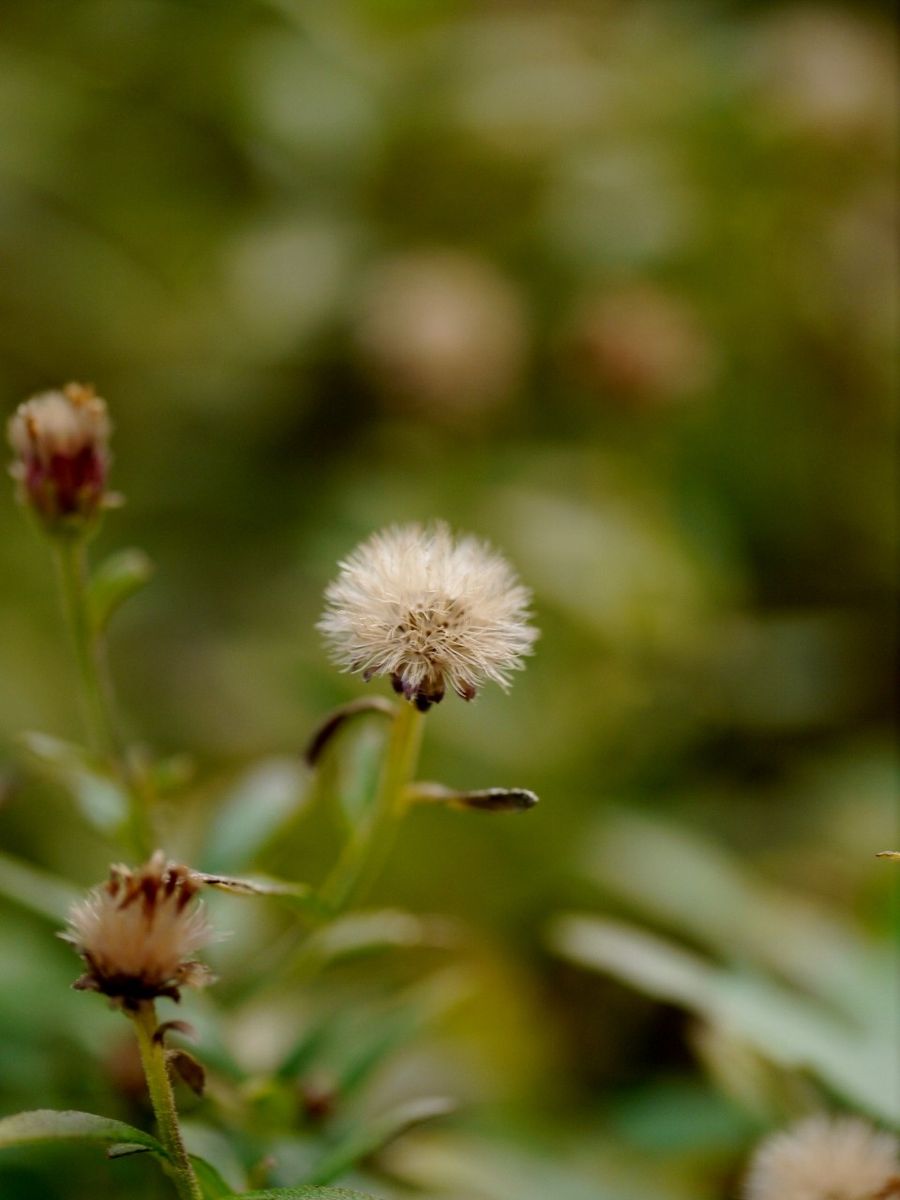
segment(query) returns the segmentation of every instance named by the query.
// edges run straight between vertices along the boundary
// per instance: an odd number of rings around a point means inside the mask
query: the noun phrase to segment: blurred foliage
[[[324,711],[361,691],[330,668],[312,627],[335,562],[375,526],[436,515],[495,540],[535,590],[542,643],[509,697],[488,690],[472,708],[449,700],[430,716],[424,775],[461,787],[533,787],[543,804],[515,820],[423,806],[408,823],[367,919],[316,950],[331,965],[313,985],[269,970],[294,934],[290,911],[275,902],[215,895],[220,986],[184,1004],[211,1080],[207,1100],[187,1099],[191,1144],[233,1186],[287,1185],[319,1167],[325,1174],[377,1126],[390,1144],[340,1181],[380,1196],[462,1200],[700,1200],[727,1195],[759,1130],[818,1098],[897,1120],[883,1067],[896,1047],[896,988],[881,981],[896,950],[896,866],[873,855],[897,843],[892,671],[895,628],[896,75],[888,13],[879,5],[423,0],[36,0],[4,4],[0,58],[0,385],[8,412],[22,396],[69,379],[94,380],[116,417],[114,482],[129,504],[107,521],[96,551],[140,545],[158,570],[115,619],[112,659],[127,713],[167,787],[168,848],[208,870],[316,880],[368,792],[381,734],[375,722],[346,733],[324,771],[339,775],[344,810],[329,808],[298,755]],[[149,1127],[122,1018],[68,989],[78,964],[52,936],[71,894],[105,874],[120,797],[76,747],[79,714],[46,554],[10,498],[0,506],[0,820],[2,1113],[49,1106],[89,1109]],[[68,1148],[0,1157],[0,1195],[32,1200],[164,1195],[146,1163]],[[392,1140],[421,1096],[454,1098],[457,1115]],[[148,561],[123,558],[97,604],[115,606]]]

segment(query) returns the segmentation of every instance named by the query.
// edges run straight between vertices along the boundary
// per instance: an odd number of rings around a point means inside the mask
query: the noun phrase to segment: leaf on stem
[[[147,555],[139,549],[131,548],[117,552],[108,558],[94,571],[88,587],[88,602],[92,627],[95,633],[102,633],[113,615],[125,602],[148,582],[154,573],[154,565]]]
[[[230,1185],[226,1182],[213,1165],[204,1159],[194,1155],[190,1155],[190,1160],[193,1166],[205,1200],[228,1200],[234,1194]]]
[[[252,880],[243,878],[197,872],[196,876],[207,886],[238,896],[249,897],[271,897],[281,900],[294,909],[317,915],[326,915],[327,911],[320,901],[314,889],[308,885],[264,877]]]
[[[0,894],[29,910],[55,923],[66,921],[73,903],[82,898],[80,892],[65,881],[17,860],[10,856],[0,853]]]
[[[81,747],[39,732],[25,732],[16,739],[26,753],[28,764],[69,793],[88,822],[106,836],[118,834],[127,817],[128,805],[126,797],[118,783]]]
[[[122,1122],[93,1114],[75,1111],[35,1110],[0,1119],[0,1147],[71,1140],[106,1142],[118,1147],[129,1146],[129,1153],[136,1153],[138,1148],[146,1150],[165,1160],[169,1157],[161,1143],[151,1135]]]
[[[436,783],[417,783],[410,786],[404,794],[407,803],[443,804],[456,809],[501,813],[524,812],[535,806],[540,800],[535,793],[526,789],[492,788],[469,791],[458,791]]]
[[[361,716],[378,714],[392,719],[396,712],[396,706],[383,698],[377,697],[364,697],[340,706],[325,718],[312,735],[304,752],[304,758],[309,766],[315,766],[321,756],[336,734],[344,728],[347,723]]]
[[[205,870],[214,873],[229,874],[246,868],[278,828],[290,817],[301,809],[306,800],[307,773],[301,764],[290,758],[272,757],[252,764],[230,783],[224,796],[218,804],[208,840],[198,860]]]
[[[182,1049],[171,1049],[166,1052],[166,1061],[171,1071],[176,1072],[188,1087],[198,1096],[203,1096],[206,1082],[206,1074],[204,1066],[190,1053]]]
[[[338,1187],[301,1186],[261,1190],[227,1197],[224,1200],[377,1200],[370,1194]]]
[[[308,1183],[326,1184],[348,1171],[356,1164],[369,1157],[412,1128],[425,1122],[445,1116],[454,1111],[455,1105],[453,1101],[440,1097],[418,1099],[397,1107],[380,1119],[368,1125],[359,1125],[350,1129],[341,1141],[313,1168],[308,1177]]]
[[[310,943],[310,951],[323,963],[332,963],[389,949],[413,949],[421,948],[448,949],[459,943],[458,927],[449,919],[432,916],[420,916],[400,910],[378,910],[351,914],[336,920],[315,934]]]

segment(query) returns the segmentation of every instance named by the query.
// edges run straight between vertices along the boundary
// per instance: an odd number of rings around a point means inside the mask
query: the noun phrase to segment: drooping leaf
[[[145,1148],[163,1159],[169,1158],[162,1145],[151,1135],[120,1121],[93,1114],[76,1111],[34,1110],[0,1119],[0,1147],[57,1141],[91,1141]]]
[[[454,1110],[455,1104],[446,1098],[435,1097],[419,1099],[397,1107],[376,1121],[356,1125],[314,1166],[308,1177],[308,1182],[314,1184],[327,1184],[345,1173],[358,1163],[376,1152],[401,1135],[417,1125],[448,1114]]]
[[[95,631],[103,632],[112,616],[125,601],[143,587],[154,574],[154,564],[144,552],[134,547],[116,552],[99,565],[93,573],[90,581],[88,595],[92,625]]]
[[[54,922],[65,922],[72,903],[81,897],[79,892],[65,881],[4,854],[0,853],[0,894],[33,912]]]
[[[328,715],[313,733],[303,754],[308,765],[314,766],[336,735],[352,721],[375,714],[383,717],[392,718],[396,712],[396,706],[381,697],[363,697],[343,705]]]
[[[234,781],[219,804],[209,838],[200,856],[199,866],[209,873],[226,875],[246,869],[275,830],[305,803],[307,770],[298,762],[284,756],[254,763]]]
[[[251,880],[232,876],[198,873],[200,877],[206,885],[236,896],[253,897],[271,897],[281,900],[293,909],[323,917],[328,911],[321,902],[317,894],[309,885],[265,877]]]
[[[191,1155],[190,1158],[204,1195],[204,1200],[226,1200],[233,1195],[232,1188],[222,1177],[213,1165],[199,1156]]]
[[[551,927],[550,938],[559,952],[587,967],[607,972],[660,999],[677,1003],[734,1033],[774,1061],[790,1068],[811,1068],[840,1093],[878,1117],[894,1124],[900,1117],[900,1083],[884,1063],[891,1049],[860,1027],[813,1000],[757,975],[723,968],[645,931],[617,922],[587,916],[573,915],[561,918]]]
[[[226,1200],[378,1200],[369,1193],[337,1187],[300,1186],[296,1187],[277,1188],[244,1193],[240,1196],[227,1197]]]
[[[355,913],[338,919],[314,935],[309,944],[309,952],[323,963],[332,963],[389,949],[414,949],[421,948],[446,949],[458,943],[458,928],[446,918],[430,916],[420,916],[400,910],[380,910]]]
[[[25,732],[16,739],[24,749],[30,766],[68,792],[87,821],[97,830],[107,836],[117,834],[127,817],[128,803],[122,787],[104,766],[93,758],[81,747],[39,732]]]

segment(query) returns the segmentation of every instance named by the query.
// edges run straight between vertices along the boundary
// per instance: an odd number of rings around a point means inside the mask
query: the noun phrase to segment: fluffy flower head
[[[521,657],[529,653],[538,632],[528,623],[530,592],[519,583],[508,563],[486,544],[471,536],[454,538],[446,524],[426,528],[416,525],[390,528],[371,537],[341,563],[339,575],[326,591],[326,610],[319,624],[337,663],[369,680],[376,675],[390,675],[394,688],[424,711],[442,699],[447,686],[469,701],[487,678],[508,687],[510,672],[522,666]]]
[[[10,470],[19,485],[21,499],[30,506],[48,523],[91,517],[103,503],[109,463],[108,448],[110,425],[105,402],[89,387],[73,383],[58,391],[50,391],[34,396],[20,405],[9,421],[7,438],[16,456]]]
[[[133,871],[123,866],[112,866],[108,880],[90,893],[86,899],[72,907],[68,931],[62,935],[83,958],[89,970],[75,983],[76,988],[101,992],[127,1008],[135,1008],[142,1001],[166,995],[178,1000],[180,985],[205,986],[212,978],[205,965],[190,959],[191,955],[214,937],[202,908],[193,902],[203,882],[185,866],[167,862],[160,850],[144,865]]]
[[[757,1151],[751,1164],[744,1191],[745,1200],[886,1200],[890,1197],[900,1197],[900,1163],[897,1140],[887,1133],[879,1132],[859,1118],[815,1116],[765,1140]]]

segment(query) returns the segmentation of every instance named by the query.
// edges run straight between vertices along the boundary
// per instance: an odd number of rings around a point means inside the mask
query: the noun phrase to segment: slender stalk
[[[144,1001],[132,1016],[138,1042],[142,1064],[158,1128],[160,1139],[170,1158],[166,1168],[182,1200],[204,1200],[201,1188],[183,1141],[163,1044],[155,1037],[158,1025],[154,1001]]]
[[[101,638],[94,628],[88,603],[88,577],[85,539],[77,537],[54,539],[54,544],[64,610],[70,630],[81,683],[82,700],[89,737],[93,750],[114,763],[124,785],[129,805],[129,837],[137,857],[144,859],[153,851],[153,838],[144,790],[129,759],[127,748],[119,732],[111,686]]]
[[[409,703],[402,703],[394,718],[371,818],[346,844],[335,866],[320,889],[320,895],[327,908],[336,914],[343,910],[352,899],[365,892],[383,868],[394,842],[405,809],[404,790],[413,779],[417,767],[424,724],[424,715]]]

